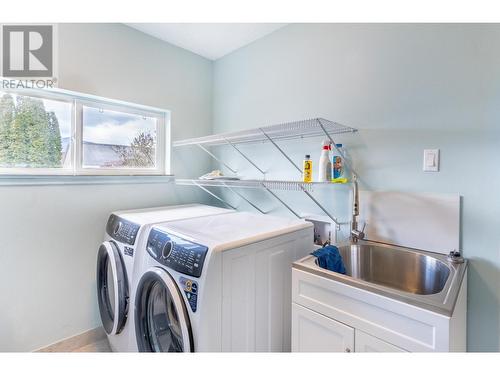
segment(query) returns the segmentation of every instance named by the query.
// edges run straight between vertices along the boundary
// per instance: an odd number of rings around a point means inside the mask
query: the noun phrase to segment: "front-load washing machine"
[[[308,254],[313,249],[313,227],[311,223],[301,220],[240,212],[223,215],[197,218],[153,225],[147,239],[146,251],[140,252],[135,269],[137,273],[134,277],[135,313],[135,335],[139,351],[202,351],[217,352],[290,351],[291,321],[291,266],[294,261]]]
[[[144,233],[148,233],[149,225],[156,223],[208,215],[226,214],[234,211],[205,205],[194,204],[190,205],[169,206],[136,210],[120,211],[111,214],[106,225],[105,241],[99,246],[97,261],[97,290],[98,302],[102,324],[107,334],[111,349],[115,351],[138,351],[134,335],[131,341],[130,330],[134,329],[131,315],[134,309],[130,307],[132,302],[130,290],[133,280],[133,273],[134,261],[139,250],[139,245]]]

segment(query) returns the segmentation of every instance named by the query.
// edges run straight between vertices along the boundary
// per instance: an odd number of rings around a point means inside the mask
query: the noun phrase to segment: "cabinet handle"
[[[350,348],[346,348],[345,351],[345,352],[350,353],[351,351],[351,349]]]

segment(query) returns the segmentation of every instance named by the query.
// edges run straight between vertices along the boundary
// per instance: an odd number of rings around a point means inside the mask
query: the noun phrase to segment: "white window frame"
[[[153,107],[136,104],[62,89],[6,89],[0,88],[0,92],[29,96],[44,99],[66,102],[72,105],[70,148],[71,168],[49,168],[0,168],[0,175],[27,176],[107,176],[170,176],[171,138],[170,111]],[[125,168],[107,167],[97,168],[83,167],[83,106],[91,107],[156,118],[157,122],[156,135],[155,168]]]

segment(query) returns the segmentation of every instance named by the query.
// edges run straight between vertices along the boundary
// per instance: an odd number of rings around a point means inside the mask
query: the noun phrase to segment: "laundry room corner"
[[[130,209],[196,202],[209,202],[203,192],[179,190],[169,177],[99,177],[87,176],[72,178],[63,176],[16,178],[0,176],[0,275],[1,280],[0,293],[5,301],[0,316],[0,351],[32,351],[84,332],[100,325],[96,294],[95,268],[96,254],[109,213],[119,209]],[[59,88],[167,109],[171,111],[172,139],[211,134],[211,118],[212,62],[195,54],[165,43],[122,24],[59,24]],[[202,174],[209,168],[209,161],[202,157],[204,152],[195,150],[186,153],[176,152],[172,160],[171,172],[182,175],[188,168]],[[142,69],[146,60],[149,69]]]

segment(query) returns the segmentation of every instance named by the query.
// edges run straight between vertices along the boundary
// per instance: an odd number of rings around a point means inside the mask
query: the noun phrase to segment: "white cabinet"
[[[405,352],[405,350],[384,341],[359,330],[327,317],[297,304],[292,303],[292,352]]]
[[[354,348],[355,333],[353,328],[329,318],[296,304],[292,304],[292,352],[352,352]]]
[[[466,329],[467,273],[465,273],[452,316],[443,315],[333,280],[293,267],[292,274],[292,351],[322,351],[343,352],[347,350],[354,351],[374,351],[443,352],[458,351],[463,353],[466,349]]]
[[[309,227],[303,230],[280,236],[223,252],[222,259],[222,308],[221,312],[222,320],[222,344],[221,348],[223,352],[290,352],[291,340],[291,274],[290,269],[293,262],[307,254],[313,228]]]
[[[379,339],[364,332],[359,330],[355,330],[355,352],[404,352],[406,351],[396,346]]]

